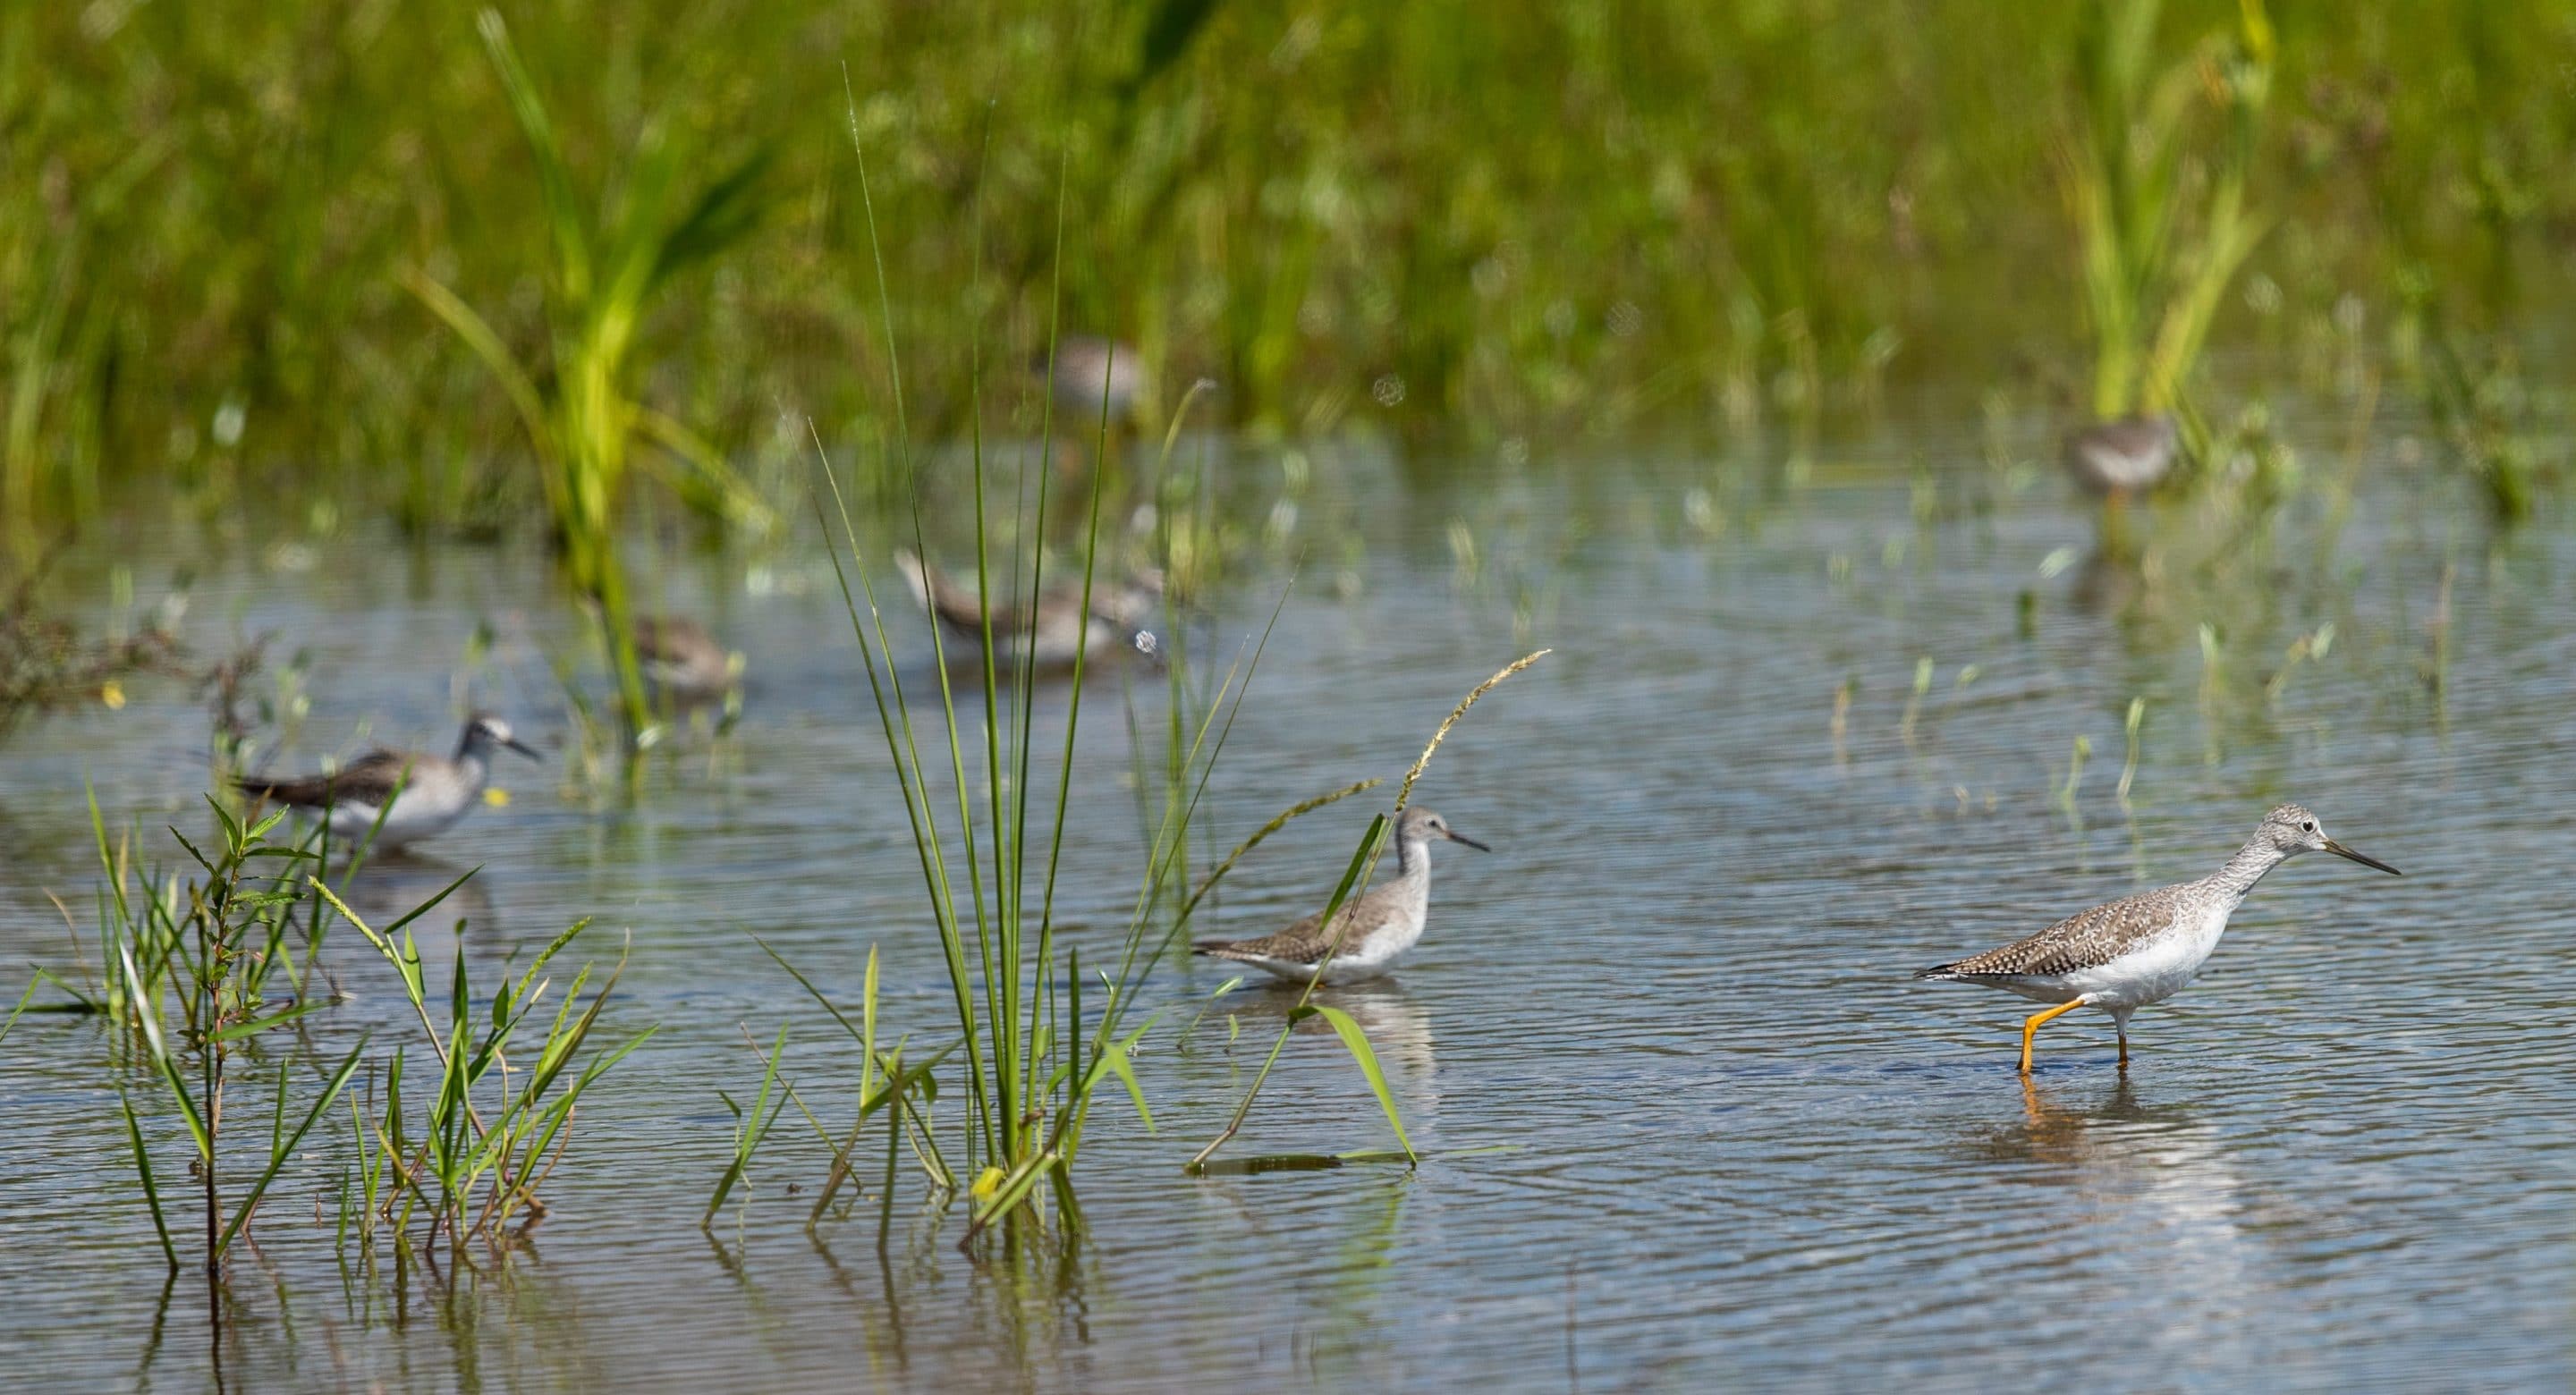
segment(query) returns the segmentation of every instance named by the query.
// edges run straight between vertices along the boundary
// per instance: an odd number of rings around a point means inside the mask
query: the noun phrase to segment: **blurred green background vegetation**
[[[2356,336],[2419,367],[2436,407],[2474,424],[2543,322],[2527,314],[2576,237],[2576,5],[2476,4],[2253,9],[2201,0],[2145,12],[2146,80],[2110,93],[2086,26],[2135,10],[2028,0],[1913,3],[1493,0],[1373,6],[1294,0],[964,0],[820,5],[773,0],[518,0],[501,11],[563,160],[550,184],[471,7],[382,0],[90,0],[8,7],[0,33],[0,496],[14,523],[78,523],[131,482],[170,487],[216,507],[250,497],[387,509],[416,529],[499,528],[562,486],[531,460],[531,431],[582,432],[579,357],[611,339],[614,389],[655,414],[639,462],[712,511],[797,469],[802,416],[861,458],[893,437],[886,348],[851,136],[865,152],[914,435],[958,431],[977,346],[988,378],[1044,346],[1062,194],[1063,326],[1134,342],[1166,410],[1201,376],[1232,426],[1284,436],[1362,426],[1409,435],[1722,433],[1875,405],[1892,384],[1939,383],[1972,409],[1990,381],[2049,411],[2096,411],[2103,287],[2088,286],[2085,161],[2123,109],[2192,228],[2234,178],[2251,239],[2208,332],[2282,377],[2328,372]],[[640,228],[651,291],[616,303],[571,283],[570,256],[612,262]],[[653,256],[722,189],[721,235],[679,257]],[[523,364],[535,415],[494,363]],[[992,398],[1034,427],[1033,392]],[[498,342],[454,333],[460,305]]]

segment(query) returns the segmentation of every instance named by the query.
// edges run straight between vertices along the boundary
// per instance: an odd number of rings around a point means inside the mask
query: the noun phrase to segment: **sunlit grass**
[[[523,366],[492,324],[443,284],[415,270],[403,282],[492,371],[516,410],[538,462],[545,501],[572,585],[596,607],[600,637],[616,677],[621,715],[632,738],[648,726],[652,713],[637,656],[628,575],[620,557],[621,509],[633,447],[639,438],[705,481],[712,496],[750,517],[765,513],[720,454],[685,426],[635,399],[637,341],[648,313],[679,275],[714,258],[749,234],[762,216],[765,155],[754,154],[685,196],[680,191],[694,152],[688,142],[659,119],[647,125],[627,165],[593,209],[580,196],[549,112],[497,12],[485,9],[477,25],[537,171],[548,235],[551,353],[543,375]]]
[[[2275,62],[2276,37],[2261,0],[2242,0],[2237,34],[2206,40],[2200,51],[2158,72],[2154,66],[2159,0],[2089,0],[2081,7],[2074,67],[2084,115],[2081,132],[2062,162],[2079,240],[2084,305],[2093,342],[2090,407],[2099,419],[2179,411],[2196,445],[2206,434],[2191,403],[2188,383],[2227,288],[2270,224],[2248,206]],[[2224,129],[2208,147],[2196,145],[2203,105],[2215,106]]]
[[[948,316],[973,286],[1012,358],[1037,346],[1059,186],[1070,192],[1063,305],[1074,331],[1120,330],[1143,351],[1159,410],[1199,375],[1222,381],[1221,415],[1264,433],[1621,432],[1701,422],[1811,458],[1815,424],[1878,400],[1878,381],[1956,367],[1968,396],[2101,337],[2078,396],[2107,414],[2188,392],[2194,342],[2231,329],[2225,269],[2237,261],[2286,297],[2280,323],[2319,320],[2348,297],[2385,323],[2393,264],[2422,265],[2447,299],[2489,306],[2467,342],[2517,336],[2513,307],[2546,300],[2504,274],[2576,210],[2560,99],[2570,35],[2490,6],[2432,7],[2355,24],[2332,10],[2243,11],[2228,38],[2191,43],[2209,9],[1944,4],[1899,11],[1812,0],[1721,11],[1665,0],[1609,11],[1525,2],[1309,14],[1183,0],[1107,10],[992,0],[792,21],[774,0],[642,1],[612,22],[542,7],[514,10],[501,66],[468,11],[362,6],[328,45],[270,5],[207,0],[185,25],[148,6],[13,6],[0,30],[0,525],[26,539],[91,513],[103,487],[141,482],[232,507],[300,492],[396,511],[412,532],[583,523],[630,471],[667,467],[691,497],[741,500],[686,461],[745,458],[776,437],[782,399],[809,410],[836,451],[892,439],[870,281],[845,255],[857,213],[837,196],[847,156],[806,124],[848,81],[874,149],[907,332]],[[628,296],[617,269],[628,232],[659,240],[755,146],[776,150],[774,215],[692,275]],[[432,334],[396,292],[409,272],[471,305],[500,353]],[[912,364],[917,423],[963,422],[973,371],[959,352]],[[2031,179],[2062,150],[2088,248],[2041,265],[2065,211]],[[562,170],[528,178],[533,91]],[[990,244],[980,266],[958,230],[980,197]],[[2084,115],[2069,129],[2067,58],[2082,52]],[[655,404],[688,432],[618,417],[617,402]]]

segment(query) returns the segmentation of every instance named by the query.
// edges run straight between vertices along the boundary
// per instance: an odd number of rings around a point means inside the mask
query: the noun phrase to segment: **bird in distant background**
[[[1087,430],[1098,423],[1104,408],[1113,427],[1127,423],[1146,387],[1146,374],[1141,356],[1131,344],[1090,335],[1074,334],[1059,338],[1051,358],[1043,347],[1031,358],[1032,371],[1044,376],[1057,405],[1060,424]]]
[[[2117,499],[2150,491],[2170,474],[2180,446],[2176,421],[2169,413],[2128,416],[2095,424],[2070,434],[2065,441],[2065,463],[2070,474],[2089,492]]]
[[[696,706],[724,699],[739,686],[744,664],[742,654],[726,650],[705,628],[685,616],[646,616],[635,621],[634,636],[638,656],[647,678],[680,706]]]
[[[1017,595],[996,596],[992,617],[997,657],[1013,660],[1027,644],[1032,662],[1041,669],[1070,666],[1078,650],[1098,658],[1139,640],[1162,603],[1163,579],[1158,571],[1142,568],[1128,584],[1094,580],[1087,617],[1083,613],[1081,580],[1078,573],[1040,594],[1032,612]],[[895,553],[896,566],[912,593],[953,633],[980,643],[984,614],[974,585],[937,572],[908,550]]]

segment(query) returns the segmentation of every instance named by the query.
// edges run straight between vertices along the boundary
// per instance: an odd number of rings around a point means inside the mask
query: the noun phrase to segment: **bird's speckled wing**
[[[984,608],[979,602],[977,592],[931,568],[925,561],[908,552],[898,552],[894,559],[899,572],[918,600],[928,605],[941,622],[958,631],[980,635],[984,621]],[[992,625],[997,635],[1017,635],[1028,627],[1031,621],[1012,592],[992,596]]]
[[[2022,940],[1924,972],[1955,977],[2053,977],[2100,966],[2117,959],[2171,927],[2192,884],[2181,884],[2139,893],[2095,906]]]
[[[1335,932],[1331,937],[1322,932],[1321,914],[1311,915],[1275,934],[1254,939],[1201,941],[1193,948],[1202,953],[1225,958],[1258,958],[1303,965],[1319,964],[1336,939],[1345,944],[1364,939],[1391,919],[1392,899],[1379,893],[1384,889],[1374,890],[1355,905],[1343,906],[1335,921]]]
[[[242,780],[239,785],[244,793],[302,807],[319,808],[326,805],[355,803],[382,806],[418,759],[410,754],[380,749],[365,754],[334,773],[284,781]]]

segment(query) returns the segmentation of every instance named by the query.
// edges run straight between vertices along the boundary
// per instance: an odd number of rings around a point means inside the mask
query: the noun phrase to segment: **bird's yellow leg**
[[[2081,999],[2062,1004],[2031,1016],[2025,1023],[2019,1069],[2026,1074],[2032,1070],[2032,1052],[2035,1035],[2040,1026],[2055,1018],[2085,1005]]]

